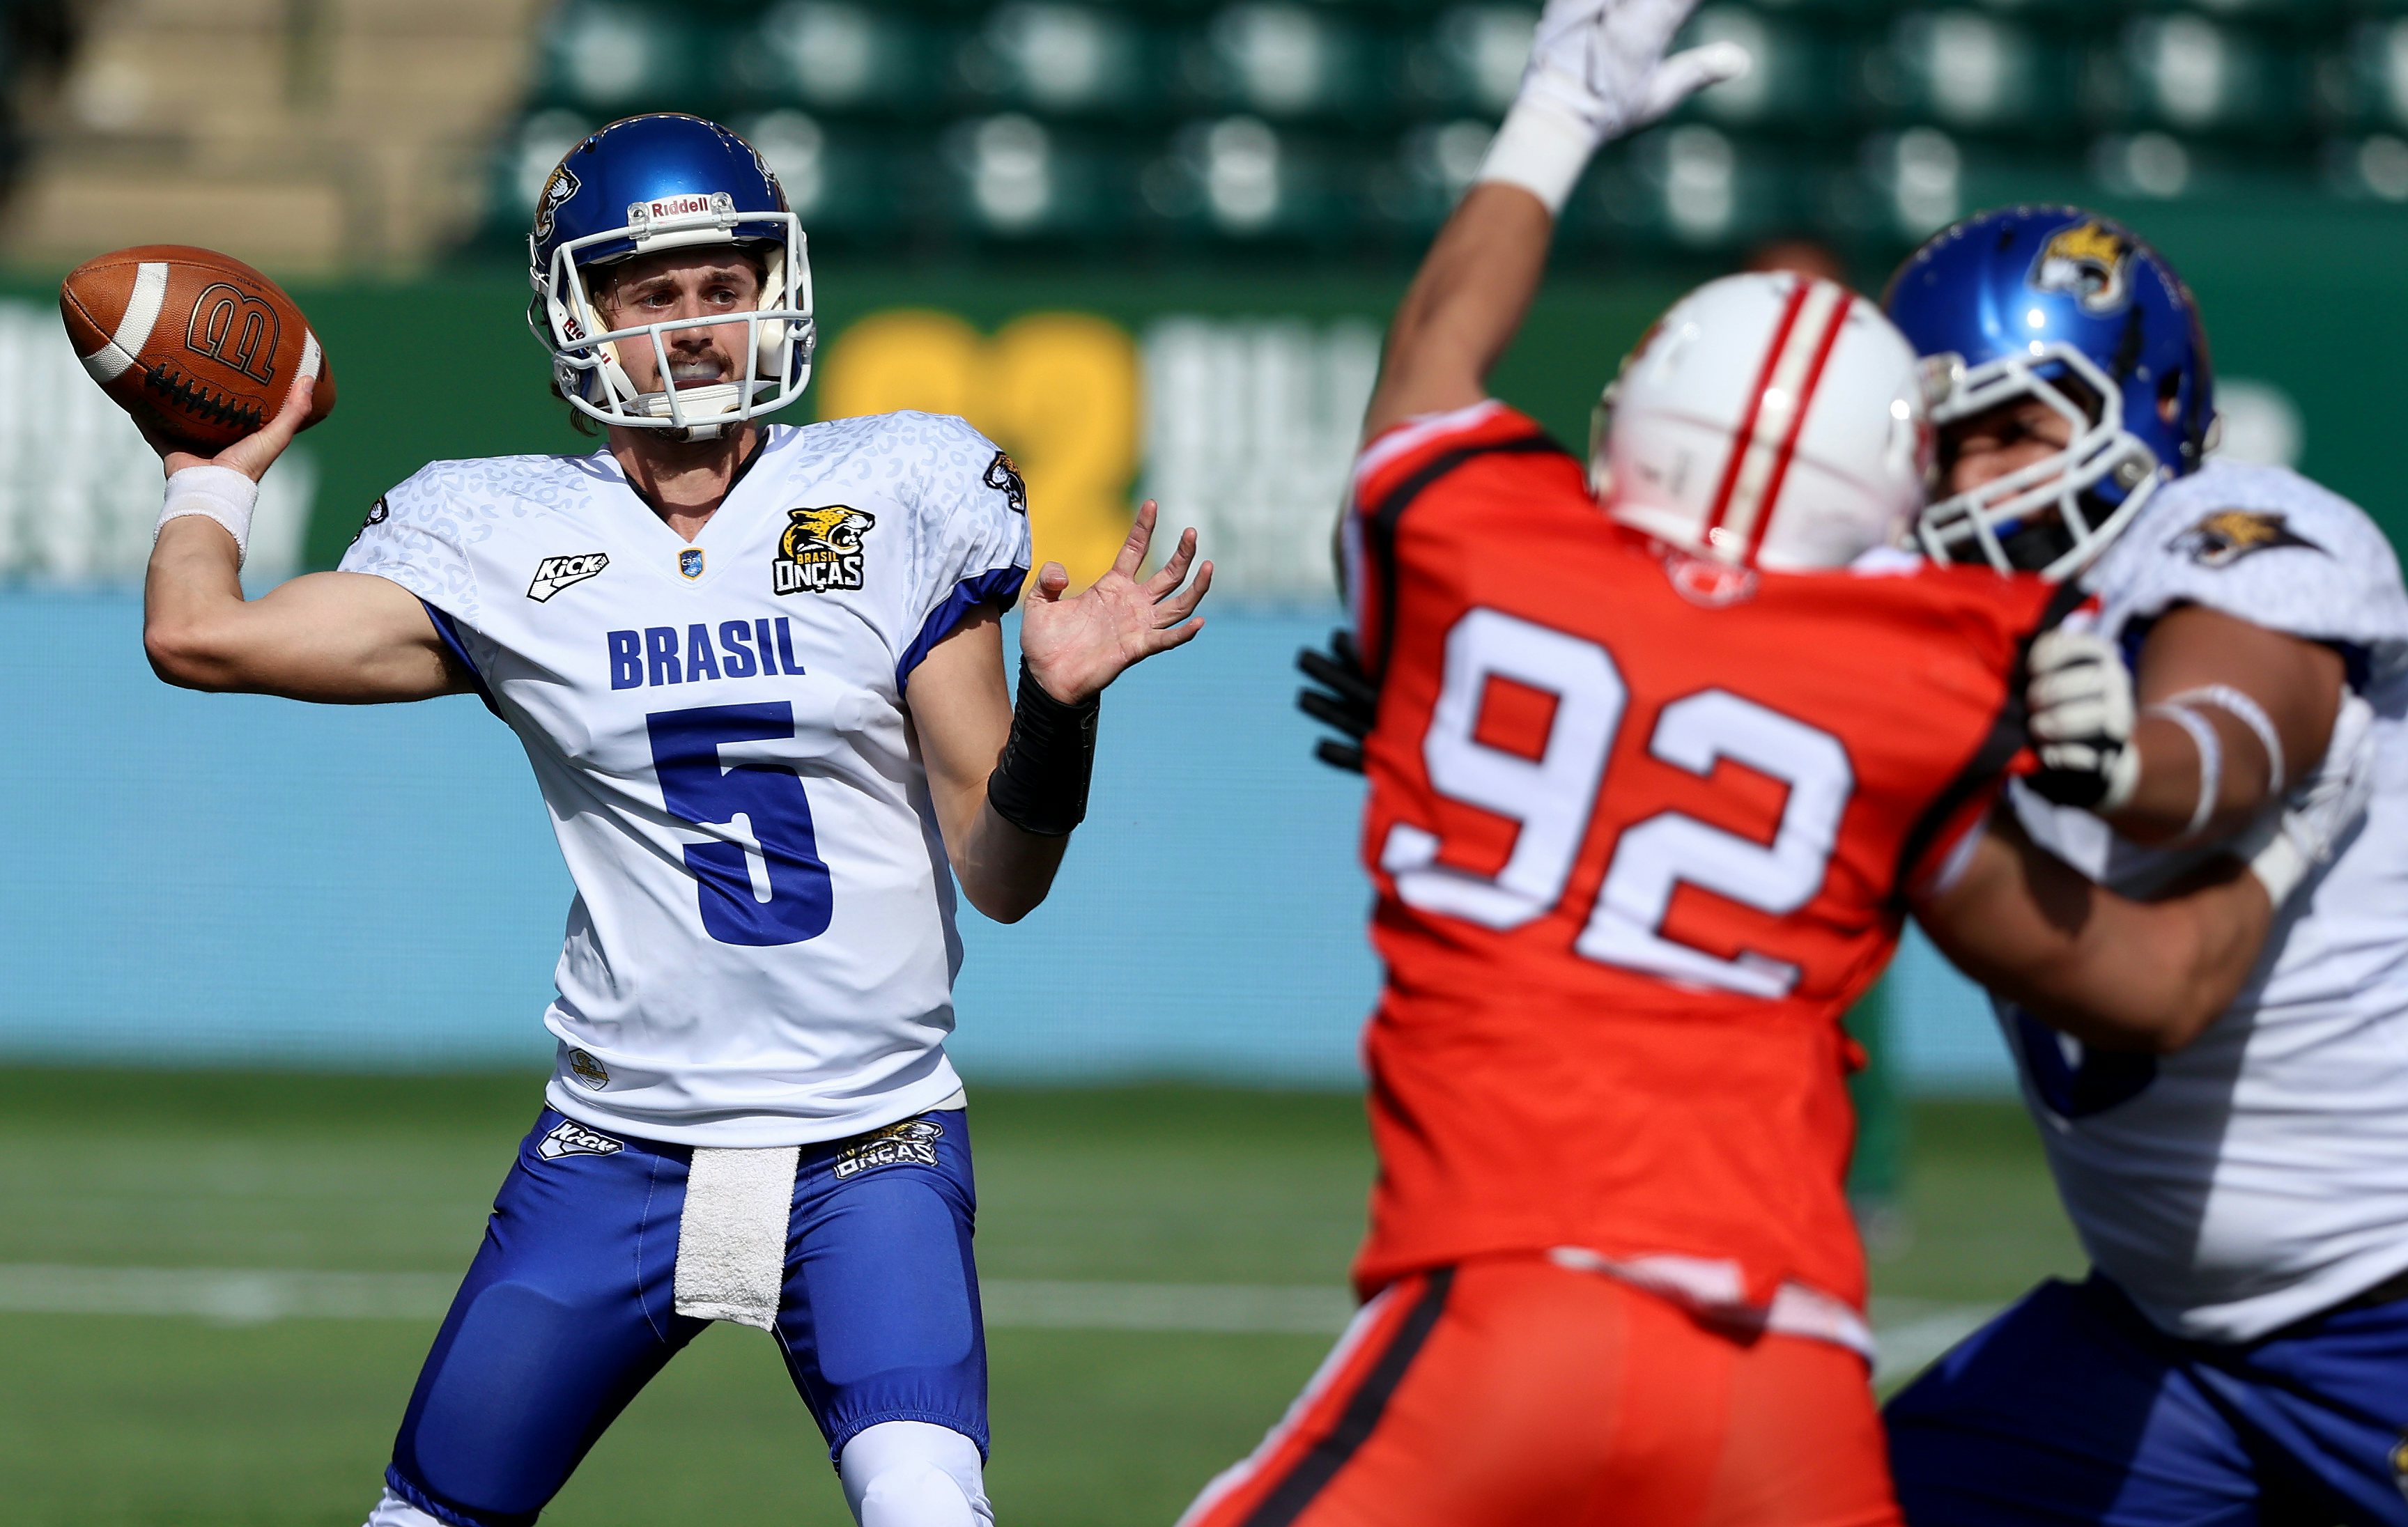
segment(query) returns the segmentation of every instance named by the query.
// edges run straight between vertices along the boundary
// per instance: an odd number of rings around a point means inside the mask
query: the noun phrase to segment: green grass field
[[[520,1077],[369,1077],[22,1070],[0,1076],[0,1516],[20,1527],[243,1524],[353,1527],[364,1518],[447,1284],[466,1265],[490,1199],[538,1103],[537,1084]],[[1371,1164],[1354,1097],[1163,1087],[1058,1092],[988,1087],[975,1092],[982,1275],[1032,1311],[1061,1283],[1220,1285],[1309,1291],[1278,1309],[1330,1307],[1358,1229]],[[989,1487],[1005,1521],[1067,1527],[1168,1523],[1205,1478],[1253,1446],[1326,1349],[1324,1334],[1079,1328],[1079,1311],[1056,1309],[991,1332],[995,1449]],[[820,1439],[766,1335],[714,1326],[636,1403],[546,1517],[547,1523],[833,1526],[849,1521]],[[2020,1112],[2008,1104],[1919,1106],[1902,1212],[1876,1262],[1877,1320],[1942,1328],[2079,1262]],[[274,1319],[275,1301],[205,1314],[56,1313],[166,1299],[211,1268],[384,1276],[381,1281],[318,1277],[322,1307]],[[380,1315],[374,1291],[390,1287],[409,1313]],[[163,1278],[106,1270],[171,1269]]]

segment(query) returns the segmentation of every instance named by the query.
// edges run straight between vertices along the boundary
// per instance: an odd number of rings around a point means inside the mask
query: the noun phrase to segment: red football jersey
[[[1853,1135],[1842,1015],[1885,968],[1899,934],[1905,888],[1977,819],[2005,770],[2028,766],[2014,696],[2024,646],[2070,595],[2038,580],[1899,560],[1880,571],[1756,574],[1672,552],[1606,518],[1587,492],[1583,468],[1526,417],[1492,403],[1391,432],[1365,453],[1346,533],[1359,639],[1380,685],[1364,852],[1378,891],[1373,936],[1387,979],[1366,1042],[1381,1171],[1356,1279],[1368,1291],[1409,1272],[1489,1252],[1562,1248],[1727,1270],[1735,1302],[1764,1306],[1788,1283],[1862,1306],[1864,1270],[1842,1188]]]

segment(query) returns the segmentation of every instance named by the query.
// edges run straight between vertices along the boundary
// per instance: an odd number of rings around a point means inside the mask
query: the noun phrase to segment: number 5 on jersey
[[[682,858],[697,882],[701,923],[712,939],[724,944],[759,947],[803,942],[824,933],[832,918],[832,883],[827,866],[818,854],[810,804],[799,776],[786,764],[767,762],[726,763],[720,749],[730,744],[793,740],[796,730],[790,702],[707,706],[649,715],[646,721],[666,809],[700,830],[725,826],[724,839],[686,846]]]
[[[1628,703],[1628,687],[1610,652],[1601,645],[1495,610],[1476,607],[1449,630],[1441,689],[1422,749],[1428,778],[1437,792],[1515,822],[1518,830],[1507,862],[1491,877],[1440,863],[1439,837],[1409,823],[1396,823],[1382,847],[1381,862],[1406,905],[1506,931],[1536,920],[1559,904],[1570,880]],[[1573,947],[1583,957],[1666,978],[1766,998],[1785,996],[1799,978],[1798,966],[1749,950],[1727,960],[1668,937],[1660,931],[1683,881],[1776,917],[1795,912],[1812,902],[1824,882],[1855,779],[1846,749],[1835,736],[1718,687],[1693,692],[1663,706],[1649,743],[1652,757],[1704,778],[1726,758],[1784,783],[1789,790],[1771,844],[1762,844],[1677,812],[1663,812],[1630,825],[1621,833],[1594,910]],[[1492,678],[1506,679],[1552,695],[1556,705],[1543,749],[1536,759],[1482,742],[1476,735],[1483,701]]]

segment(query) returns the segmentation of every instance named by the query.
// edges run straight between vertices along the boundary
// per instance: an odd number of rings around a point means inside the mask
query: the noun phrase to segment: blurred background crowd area
[[[1205,266],[1408,261],[1469,178],[1519,76],[1537,7],[1468,0],[10,0],[5,58],[13,181],[6,247],[21,260],[58,260],[172,222],[195,243],[244,243],[280,270],[405,269],[515,258],[542,177],[577,136],[624,113],[673,107],[722,118],[748,134],[780,172],[816,241],[919,258],[1022,256],[1096,264],[1142,255]],[[2408,203],[2408,7],[2398,0],[1712,0],[1688,31],[1747,45],[1758,67],[1602,159],[1565,219],[1567,252],[1591,268],[1731,254],[1783,236],[1812,236],[1856,262],[1881,262],[1971,206],[2021,194],[2289,206],[2302,198]]]

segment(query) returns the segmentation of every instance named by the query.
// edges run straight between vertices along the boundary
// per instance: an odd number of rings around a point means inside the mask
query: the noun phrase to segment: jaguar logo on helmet
[[[538,241],[548,241],[553,235],[557,209],[577,194],[581,184],[564,160],[548,178],[538,200],[534,230]]]
[[[757,148],[748,142],[744,145],[751,152],[755,165],[773,194],[776,205],[782,210],[789,205],[780,178]]]
[[[2135,240],[2096,218],[2059,229],[2043,243],[2028,280],[2035,291],[2071,293],[2084,312],[2101,316],[2121,309],[2130,298],[2130,268],[2136,250]]]

